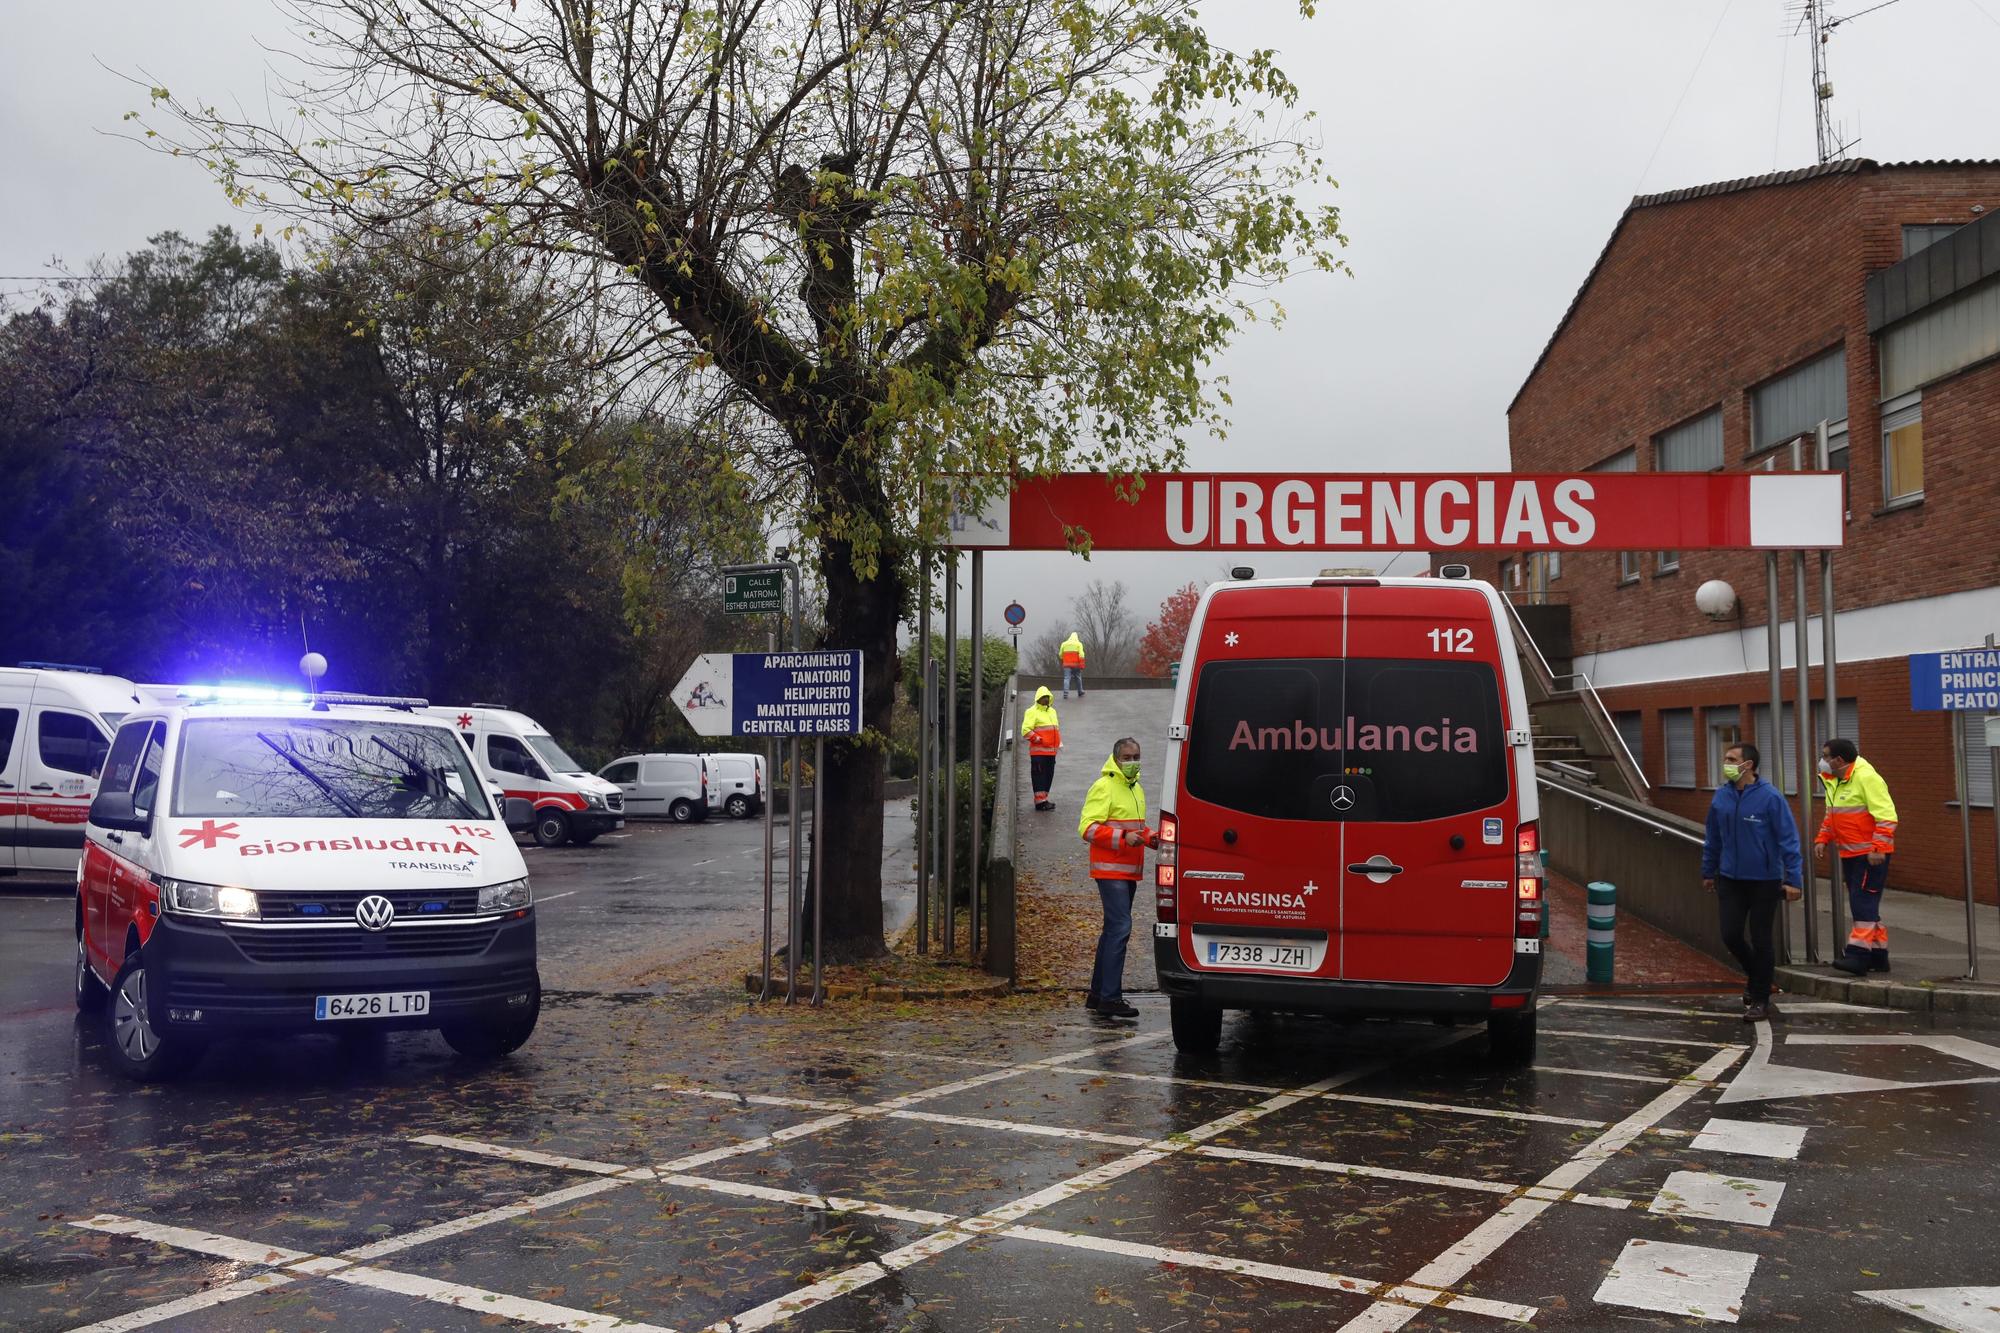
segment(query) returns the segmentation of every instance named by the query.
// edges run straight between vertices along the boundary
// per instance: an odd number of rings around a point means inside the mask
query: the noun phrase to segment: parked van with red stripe
[[[1167,751],[1169,798],[1162,803],[1157,881],[1156,965],[1181,1050],[1213,1049],[1226,1008],[1485,1020],[1496,1056],[1526,1062],[1533,1053],[1542,901],[1535,781],[1525,694],[1504,607],[1491,585],[1452,579],[1322,578],[1233,582],[1209,587],[1197,607],[1181,663]]]
[[[534,809],[533,835],[540,846],[586,845],[601,834],[625,827],[625,798],[619,787],[586,770],[536,720],[516,711],[484,705],[431,707],[426,711],[456,727],[484,776],[501,787],[506,797],[528,801]]]
[[[134,682],[86,668],[27,665],[21,668],[0,668],[0,874],[16,873],[69,875],[74,872],[84,844],[84,829],[102,763],[118,720],[144,702]]]

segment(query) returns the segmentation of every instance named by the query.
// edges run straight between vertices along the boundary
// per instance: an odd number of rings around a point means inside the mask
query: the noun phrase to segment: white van
[[[524,860],[452,729],[420,713],[421,702],[324,695],[308,703],[145,703],[125,717],[109,749],[77,873],[75,992],[79,1010],[103,1012],[108,1055],[121,1072],[139,1080],[163,1079],[188,1066],[215,1037],[236,1033],[435,1028],[462,1054],[506,1055],[528,1039],[540,1010],[535,921]]]
[[[0,873],[73,873],[84,845],[84,830],[102,762],[119,719],[144,702],[133,682],[90,669],[39,663],[0,669]]]
[[[707,763],[709,782],[708,800],[710,810],[722,812],[735,819],[751,818],[762,812],[766,801],[767,785],[764,755],[748,753],[716,753],[703,756]]]
[[[1493,586],[1460,578],[1325,578],[1218,583],[1200,598],[1186,640],[1170,723],[1160,824],[1155,961],[1180,1049],[1213,1050],[1225,1009],[1310,1011],[1486,1022],[1496,1058],[1527,1064],[1535,1048],[1542,900],[1537,793],[1525,692],[1506,612]]]
[[[683,823],[707,819],[711,808],[709,768],[705,756],[693,754],[648,753],[622,756],[599,771],[601,777],[621,790],[627,812],[633,817],[664,818]]]
[[[601,834],[623,828],[626,810],[622,791],[582,768],[541,725],[521,712],[485,705],[430,707],[425,712],[454,726],[486,778],[501,785],[507,797],[525,800],[534,808],[533,835],[540,846],[586,845]]]

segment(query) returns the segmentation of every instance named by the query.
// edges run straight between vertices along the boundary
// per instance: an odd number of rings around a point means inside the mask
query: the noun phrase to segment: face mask
[[[1128,782],[1138,781],[1141,767],[1140,762],[1136,761],[1122,761],[1119,765],[1119,770]]]
[[[1733,764],[1725,764],[1722,768],[1722,774],[1726,782],[1731,783],[1737,782],[1743,774],[1740,766]]]
[[[1830,776],[1834,775],[1835,771],[1832,763],[1828,760],[1823,758],[1818,761],[1817,770],[1820,774]]]

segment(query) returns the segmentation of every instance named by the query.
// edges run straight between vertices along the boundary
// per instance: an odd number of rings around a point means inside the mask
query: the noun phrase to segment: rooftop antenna
[[[1798,0],[1800,18],[1797,31],[1806,31],[1809,35],[1815,119],[1817,159],[1820,165],[1845,159],[1848,150],[1858,144],[1859,139],[1843,139],[1839,125],[1833,120],[1831,106],[1833,87],[1827,67],[1827,46],[1834,29],[1859,17],[1894,4],[1900,0],[1886,0],[1844,16],[1831,16],[1825,0]]]

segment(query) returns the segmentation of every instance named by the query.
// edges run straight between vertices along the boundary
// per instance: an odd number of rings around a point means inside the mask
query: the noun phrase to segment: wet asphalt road
[[[1135,1025],[1102,1026],[1049,996],[973,1006],[754,1010],[723,981],[681,977],[648,989],[578,981],[641,971],[626,914],[693,939],[692,915],[737,920],[756,877],[721,853],[754,825],[652,830],[575,854],[532,853],[553,992],[533,1042],[497,1065],[461,1061],[430,1034],[400,1034],[374,1055],[317,1038],[223,1045],[180,1084],[140,1089],[113,1077],[70,1008],[65,900],[0,892],[0,1328],[321,1329],[625,1328],[1299,1330],[1685,1327],[1723,1321],[1754,1329],[1992,1327],[2000,1260],[1994,1241],[2000,1031],[1799,1002],[1774,1031],[1746,1029],[1720,1001],[1561,1001],[1546,1010],[1535,1069],[1495,1069],[1476,1029],[1232,1018],[1216,1057],[1177,1058],[1156,1001]],[[1967,1302],[1975,1311],[1927,1320],[1906,1307]]]

